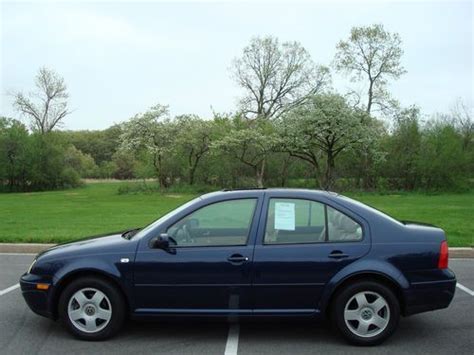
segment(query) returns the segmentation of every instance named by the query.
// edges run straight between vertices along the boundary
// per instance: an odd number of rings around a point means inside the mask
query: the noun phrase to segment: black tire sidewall
[[[109,338],[117,333],[123,324],[125,316],[125,303],[120,291],[110,282],[101,278],[95,277],[83,277],[72,282],[64,289],[60,296],[58,309],[59,317],[62,323],[66,325],[67,330],[76,337],[83,340],[103,340]],[[112,310],[112,316],[106,327],[97,333],[89,333],[83,332],[74,326],[68,316],[68,304],[71,297],[79,290],[85,288],[94,288],[103,292],[108,298],[111,304]]]
[[[388,287],[380,283],[372,281],[363,281],[348,285],[342,291],[337,294],[331,310],[331,317],[333,324],[346,340],[352,344],[369,346],[379,344],[384,341],[393,334],[398,325],[400,314],[400,307],[399,302],[393,291]],[[379,334],[373,337],[368,338],[360,337],[353,333],[347,326],[344,319],[344,309],[346,304],[352,296],[363,291],[372,291],[381,295],[387,302],[390,309],[390,319],[386,328]]]

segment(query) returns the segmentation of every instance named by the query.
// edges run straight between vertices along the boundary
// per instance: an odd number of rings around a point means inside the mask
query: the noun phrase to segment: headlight
[[[30,274],[32,269],[36,262],[36,259],[34,259],[32,263],[29,267],[27,273],[28,274]]]

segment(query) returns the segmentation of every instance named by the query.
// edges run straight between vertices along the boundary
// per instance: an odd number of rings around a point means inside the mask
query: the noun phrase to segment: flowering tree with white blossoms
[[[314,169],[318,184],[325,189],[330,189],[334,186],[336,159],[341,152],[356,149],[364,150],[371,146],[378,135],[376,131],[379,127],[365,111],[350,107],[342,96],[335,94],[322,94],[314,96],[304,105],[292,111],[283,117],[279,123],[280,134],[283,140],[283,149],[293,156],[308,162]]]
[[[127,122],[123,124],[123,132],[121,136],[121,148],[127,150],[138,150],[143,149],[153,157],[153,165],[156,171],[157,176],[160,188],[166,187],[168,185],[164,168],[164,161],[166,156],[173,153],[174,147],[174,142],[176,135],[176,125],[170,120],[168,106],[157,104],[144,113],[136,115]]]

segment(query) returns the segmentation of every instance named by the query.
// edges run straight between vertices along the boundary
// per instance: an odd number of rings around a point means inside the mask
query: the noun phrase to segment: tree
[[[297,42],[285,42],[281,44],[277,38],[269,36],[264,38],[259,37],[253,38],[248,46],[244,48],[241,57],[234,59],[232,72],[235,80],[244,90],[244,95],[240,102],[243,114],[248,118],[258,118],[269,119],[278,117],[285,112],[301,104],[310,96],[322,89],[329,79],[329,73],[327,68],[315,65],[311,59],[309,53]]]
[[[317,177],[318,184],[325,189],[333,188],[335,181],[334,175],[336,159],[341,152],[356,149],[373,138],[374,134],[372,119],[363,111],[350,107],[342,96],[335,94],[323,94],[313,96],[309,102],[285,115],[281,121],[280,128],[283,139],[283,147],[290,155],[301,159],[313,166]]]
[[[388,154],[390,158],[387,163],[385,171],[392,179],[392,186],[399,189],[413,190],[419,182],[420,177],[417,170],[419,157],[421,148],[421,144],[422,134],[420,126],[420,109],[414,105],[410,107],[403,109],[395,116],[395,125],[394,130],[388,144]]]
[[[160,188],[167,187],[168,184],[164,166],[166,157],[170,155],[174,149],[174,143],[176,135],[176,125],[170,121],[168,107],[163,105],[157,104],[144,113],[136,115],[122,126],[123,132],[121,136],[121,145],[122,149],[139,151],[138,150],[142,149],[146,150],[151,155],[160,186]]]
[[[424,188],[431,190],[464,190],[468,186],[467,179],[472,174],[472,170],[468,171],[468,156],[463,153],[463,140],[453,125],[447,122],[432,121],[427,124],[423,131],[417,163],[418,176],[421,181]]]
[[[370,114],[376,105],[379,110],[384,110],[394,104],[387,90],[388,78],[397,79],[406,72],[401,64],[401,57],[403,53],[400,36],[396,33],[391,33],[385,30],[383,26],[379,24],[374,25],[363,27],[353,27],[350,35],[348,39],[337,44],[337,50],[334,63],[337,71],[351,75],[351,81],[360,81],[366,78],[368,86],[367,91],[367,102],[365,106],[366,112]]]
[[[454,121],[454,125],[457,129],[461,135],[463,139],[463,149],[466,150],[474,143],[474,127],[473,112],[473,108],[468,106],[462,99],[458,99],[455,103],[451,111],[452,116]]]
[[[188,182],[190,185],[194,184],[196,170],[201,160],[209,151],[213,133],[213,121],[205,121],[194,115],[182,115],[177,117],[176,116],[177,132],[177,137],[176,146],[183,151],[186,158],[188,177]]]
[[[78,161],[72,158],[75,152],[70,152],[71,148],[57,132],[51,132],[43,134],[35,132],[30,134],[24,124],[16,120],[0,117],[0,189],[5,189],[9,191],[48,190],[77,186],[81,184],[79,173],[76,169]],[[84,162],[94,164],[91,158],[86,158]]]
[[[65,164],[73,169],[82,177],[86,178],[97,177],[98,173],[98,168],[93,158],[88,154],[84,153],[73,145],[70,145],[64,152],[64,158]]]
[[[8,189],[10,191],[22,190],[26,184],[26,177],[28,172],[29,154],[29,138],[27,129],[22,123],[16,120],[3,117],[0,117],[0,184],[4,179],[7,183]]]
[[[119,150],[113,155],[112,160],[114,164],[114,170],[112,176],[117,179],[123,180],[135,178],[135,174],[136,160],[132,152],[125,150]]]
[[[64,135],[66,140],[72,144],[83,153],[91,156],[98,165],[112,160],[112,156],[114,155],[120,144],[121,126],[117,124],[103,130],[92,130],[70,131],[61,131],[61,134]]]
[[[50,190],[62,188],[69,188],[77,186],[81,184],[79,173],[71,166],[67,165],[67,161],[65,158],[65,153],[68,145],[57,132],[51,132],[43,134],[36,132],[30,135],[28,173],[26,180],[29,183],[27,189],[34,190]]]
[[[279,138],[271,122],[262,120],[248,121],[239,116],[232,121],[232,129],[222,138],[213,144],[213,148],[224,151],[231,156],[252,169],[255,177],[255,183],[257,187],[264,187],[264,182],[265,162],[267,158],[278,146]]]
[[[42,67],[39,71],[35,79],[36,92],[26,95],[20,92],[14,94],[14,106],[18,112],[30,120],[32,129],[44,134],[51,131],[57,126],[61,124],[63,119],[70,113],[67,107],[67,100],[69,96],[67,92],[67,88],[63,78],[52,70]]]

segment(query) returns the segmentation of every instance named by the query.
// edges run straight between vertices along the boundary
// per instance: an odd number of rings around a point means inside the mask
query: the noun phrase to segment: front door
[[[254,244],[258,223],[256,216],[260,207],[259,198],[256,194],[255,197],[225,200],[202,206],[164,228],[161,232],[165,232],[176,241],[176,246],[167,251],[160,249],[152,249],[145,243],[140,243],[135,262],[135,296],[137,313],[234,313],[251,311],[250,275]]]
[[[267,218],[262,217],[262,225],[259,230],[259,237],[255,246],[253,275],[254,303],[255,313],[277,312],[304,313],[313,313],[318,307],[318,303],[325,285],[338,271],[366,254],[370,248],[370,241],[364,230],[363,225],[344,213],[322,202],[310,200],[304,198],[280,197],[274,193],[267,193],[264,209]]]

